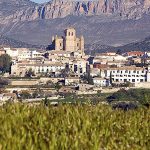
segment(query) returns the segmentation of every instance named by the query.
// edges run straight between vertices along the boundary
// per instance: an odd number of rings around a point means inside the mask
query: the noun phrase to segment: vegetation
[[[115,101],[131,101],[140,103],[140,104],[148,106],[150,103],[150,89],[130,89],[128,90],[122,89],[114,93],[106,99],[110,102]]]
[[[3,73],[8,72],[10,72],[11,64],[11,58],[8,54],[4,54],[0,56],[0,69]]]
[[[20,95],[21,99],[27,99],[31,98],[31,94],[26,90],[22,90],[24,91],[21,91]]]
[[[0,88],[4,88],[5,86],[9,84],[9,81],[6,79],[0,78]]]
[[[95,105],[97,106],[81,104],[67,105],[49,106],[42,104],[38,106],[31,106],[19,104],[7,104],[0,108],[0,145],[0,149],[14,150],[17,149],[30,149],[35,150],[40,149],[61,150],[94,150],[105,149],[109,150],[116,149],[124,150],[128,149],[132,150],[139,149],[149,149],[150,145],[150,130],[149,125],[150,115],[150,109],[139,108],[139,109],[133,111],[131,110],[126,112],[119,110],[115,110],[111,109],[111,107],[103,105]]]
[[[93,84],[93,79],[91,75],[88,73],[84,75],[83,78],[84,81],[87,81],[87,83],[93,85],[94,83]]]
[[[32,78],[30,77],[35,76],[34,71],[33,72],[31,67],[26,73],[25,77]]]

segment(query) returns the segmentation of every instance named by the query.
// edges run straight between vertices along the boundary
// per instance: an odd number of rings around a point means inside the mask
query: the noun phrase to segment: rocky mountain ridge
[[[146,14],[150,12],[150,1],[148,0],[94,0],[96,1],[88,0],[90,1],[85,0],[81,1],[75,0],[51,0],[50,2],[43,4],[36,4],[28,0],[0,0],[0,20],[2,24],[9,23],[7,22],[13,21],[11,22],[24,21],[30,21],[38,19],[48,19],[61,18],[65,17],[69,15],[74,15],[78,16],[82,15],[84,16],[101,15],[105,15],[107,16],[112,15],[116,15],[124,19],[128,19],[133,18],[137,19],[141,17],[142,17],[143,14]]]
[[[37,4],[28,0],[0,0],[0,34],[7,38],[17,40],[14,43],[17,41],[21,41],[33,45],[42,45],[47,46],[51,41],[51,37],[56,34],[61,35],[63,34],[63,30],[69,26],[73,27],[77,30],[77,34],[85,36],[85,41],[88,48],[92,50],[104,48],[107,49],[108,46],[110,50],[115,46],[123,45],[137,41],[139,41],[150,35],[150,0],[92,0],[52,0],[47,3],[41,4]]]

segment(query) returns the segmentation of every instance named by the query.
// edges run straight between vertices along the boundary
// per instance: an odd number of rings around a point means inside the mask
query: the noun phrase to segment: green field
[[[146,150],[150,148],[150,109],[142,108],[142,107],[135,110],[124,111],[120,110],[113,110],[110,106],[102,105],[96,105],[74,104],[58,105],[57,107],[51,106],[47,107],[43,105],[36,106],[32,106],[20,104],[7,104],[7,105],[0,107],[0,149],[15,150],[42,150],[48,150],[46,149],[55,150],[127,150],[125,149],[134,150]]]

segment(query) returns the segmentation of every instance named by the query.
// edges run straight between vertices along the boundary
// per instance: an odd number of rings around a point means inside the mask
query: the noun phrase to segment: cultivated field
[[[49,149],[52,150],[128,150],[148,150],[150,147],[150,109],[143,108],[139,108],[135,110],[124,111],[120,110],[114,110],[109,106],[101,105],[97,105],[73,104],[53,106],[45,106],[42,104],[38,106],[31,106],[20,104],[7,104],[7,105],[0,107],[0,149],[15,150],[36,150],[40,149],[45,150]]]

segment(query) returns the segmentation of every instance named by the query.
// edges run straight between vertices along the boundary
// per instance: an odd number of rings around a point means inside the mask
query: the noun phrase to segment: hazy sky
[[[51,0],[31,0],[37,3],[42,3],[50,1]]]

